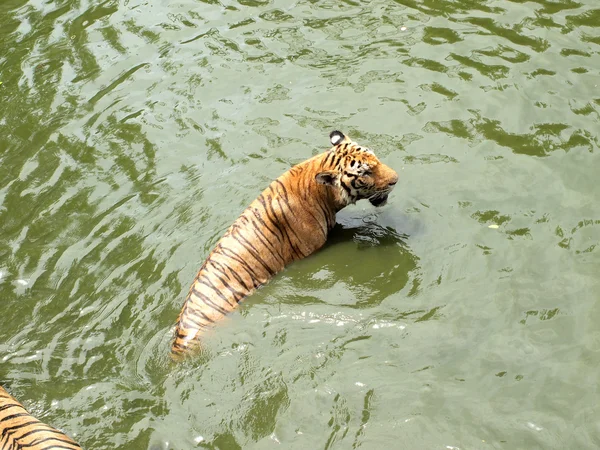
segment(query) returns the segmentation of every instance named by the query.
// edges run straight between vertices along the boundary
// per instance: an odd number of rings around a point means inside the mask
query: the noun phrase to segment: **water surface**
[[[600,444],[598,379],[600,375],[600,190],[599,185],[600,9],[596,0],[516,1],[422,0],[372,1],[207,0],[157,1],[7,0],[0,4],[0,338],[0,381],[37,416],[67,431],[89,449],[289,448],[524,449],[598,448]],[[328,148],[328,132],[341,128],[399,172],[400,180],[387,206],[377,210],[366,202],[344,210],[325,250],[290,267],[250,299],[206,340],[207,355],[177,367],[166,362],[171,330],[193,276],[222,232],[271,180],[296,163]]]

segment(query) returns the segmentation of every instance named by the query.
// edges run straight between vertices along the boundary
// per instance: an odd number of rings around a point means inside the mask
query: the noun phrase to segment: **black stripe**
[[[329,232],[333,226],[330,222],[330,215],[329,213],[321,203],[322,202],[317,202],[317,204],[321,210],[321,212],[322,212],[327,224],[327,229]]]
[[[243,293],[238,291],[227,283],[222,280],[221,279],[221,278],[217,276],[223,283],[224,287],[226,287],[231,293],[236,303],[238,303],[242,300],[250,294],[248,293]]]
[[[236,253],[229,249],[225,248],[221,246],[218,252],[224,256],[238,262],[242,267],[250,276],[251,280],[252,278],[254,289],[262,284],[257,282],[258,277],[257,275],[249,264],[239,257]]]
[[[181,341],[185,344],[186,341],[192,341],[196,336],[200,330],[205,330],[210,327],[206,324],[190,321],[192,323],[185,323],[181,322],[177,325],[181,325],[176,332],[176,337],[172,345],[176,342]],[[193,330],[193,334],[187,330]],[[188,329],[184,329],[185,326]]]
[[[190,322],[192,327],[201,328],[208,328],[208,325],[206,323],[199,321],[202,319],[199,317],[194,315],[197,311],[191,308],[187,308],[187,312],[180,317],[177,324],[177,334],[182,336],[186,336],[189,334],[186,328],[189,328]],[[187,334],[183,334],[184,330]]]
[[[293,228],[290,224],[285,214],[282,214],[282,218],[286,223],[289,230],[295,237],[297,242],[302,242],[302,241],[296,233]],[[301,252],[297,246],[293,244],[294,251],[298,254],[300,254],[302,258],[306,257],[303,252]],[[276,199],[280,206],[281,208],[281,204],[279,200],[280,199]],[[291,245],[291,241],[290,239],[290,243]]]
[[[183,314],[181,319],[179,320],[181,321],[185,320],[186,317],[189,316],[193,317],[195,315],[202,316],[203,319],[211,323],[214,323],[214,320],[210,318],[203,312],[192,307],[189,302],[190,297],[188,294],[188,298],[186,301],[186,309]],[[187,311],[192,310],[189,312]]]
[[[276,233],[275,231],[271,230],[267,224],[260,215],[257,209],[256,208],[252,208],[252,212],[254,213],[254,217],[268,230],[272,233],[271,234],[275,236],[279,242],[283,242],[281,240],[281,236]]]
[[[187,340],[193,340],[196,335],[200,329],[208,329],[208,324],[200,322],[199,312],[195,311],[193,316],[191,312],[179,321],[182,329],[185,329],[187,334],[181,336]],[[188,330],[194,330],[193,336]]]
[[[289,201],[288,196],[287,188],[285,186],[282,182],[277,179],[276,178],[275,183],[276,183],[280,185],[283,192],[284,198],[285,196],[286,201]]]
[[[223,266],[222,264],[215,261],[211,258],[209,257],[205,262],[205,270],[210,272],[208,265],[209,263],[213,268],[213,269],[219,273],[223,274],[223,275],[227,280],[231,279],[230,275],[225,272],[222,267]],[[197,279],[200,274],[200,271],[199,271],[196,277]],[[220,279],[222,278],[221,277],[217,275],[216,276]]]
[[[292,209],[289,203],[289,200],[286,193],[286,195],[283,199],[287,208],[290,212],[291,214],[292,210]],[[281,202],[278,200],[282,197],[280,195],[278,196],[274,196],[274,200],[277,200],[281,207]],[[282,215],[286,216],[285,215],[285,213],[282,208]]]
[[[272,234],[276,236],[278,240],[282,243],[282,236],[278,235],[275,231],[272,230],[262,218],[259,213],[259,211],[255,208],[253,208],[252,211],[257,220],[263,224]],[[259,200],[263,206],[264,208],[264,199],[262,202],[260,199],[263,195],[259,196]],[[265,209],[266,211],[266,206]]]
[[[286,262],[280,253],[280,249],[275,246],[266,236],[252,219],[250,219],[248,224],[252,226],[251,230],[255,232],[255,234],[258,239],[263,245],[266,249],[270,251],[271,254],[278,257],[285,266]]]
[[[176,334],[178,338],[183,339],[190,339],[189,337],[190,333],[187,332],[187,329],[194,328],[203,329],[207,329],[210,327],[205,323],[203,323],[196,319],[197,316],[193,316],[190,312],[186,317],[179,320],[178,325],[178,329]],[[187,334],[183,334],[182,331],[186,331]]]
[[[297,250],[293,244],[285,227],[281,228],[281,227],[278,222],[277,226],[281,230],[283,235],[286,239],[290,247],[290,249],[296,253],[301,258],[303,257]],[[271,204],[272,200],[269,196],[268,198],[266,198],[270,201],[267,203],[271,208],[272,212],[275,217],[277,217],[274,209],[272,203]],[[270,215],[268,209],[266,209],[267,215],[270,219]],[[285,214],[281,216],[285,218]],[[289,227],[289,222],[288,225]]]
[[[22,449],[35,446],[36,449],[43,443],[47,441],[58,441],[70,445],[67,447],[60,445],[52,445],[48,447],[44,446],[38,448],[43,450],[58,449],[67,449],[82,448],[72,440],[66,436],[62,433],[56,431],[59,435],[55,437],[48,437],[34,442],[30,444],[22,444],[18,447]],[[19,440],[21,440],[27,436],[34,433],[44,431],[48,432],[49,430],[35,430],[19,437]],[[56,430],[51,431],[53,432]]]
[[[208,306],[219,312],[224,315],[225,315],[229,312],[214,302],[206,295],[197,290],[194,282],[194,285],[192,285],[191,292],[194,295],[201,301]],[[226,303],[232,306],[222,294],[220,296],[225,299]],[[197,282],[201,283],[205,285],[207,284],[198,279]]]
[[[289,242],[289,238],[287,234],[280,224],[278,220],[274,220],[278,218],[277,217],[271,203],[272,199],[269,195],[266,202],[264,197],[262,194],[258,198],[265,210],[265,215],[274,226],[278,229],[284,239],[286,237],[291,246],[291,242]],[[271,206],[272,213],[275,219],[272,218],[269,209],[268,205]]]
[[[231,275],[235,278],[238,283],[243,286],[244,289],[248,290],[252,289],[247,286],[245,282],[239,274],[233,269],[226,264],[222,264],[219,262],[210,259],[210,262],[216,269],[218,265],[219,266],[219,270],[225,273],[224,267],[228,270]]]
[[[196,311],[192,311],[189,307],[187,311],[179,320],[178,325],[179,331],[176,333],[184,337],[190,336],[189,335],[188,329],[195,328],[200,328],[207,325],[201,322],[200,323],[200,319],[197,315],[193,315],[197,312]],[[180,330],[185,330],[186,334],[184,336]]]
[[[320,228],[325,237],[327,237],[327,233],[326,230],[323,230],[321,221],[319,221],[315,215],[309,210],[311,209],[306,209],[305,212],[306,212],[311,215],[311,216],[317,223],[321,228]]]
[[[217,272],[212,274],[217,277],[226,288],[234,295],[234,299],[238,302],[240,302],[235,298],[237,294],[243,297],[248,294],[242,293],[241,293],[229,285],[229,283],[222,277],[218,274],[220,273],[226,276],[228,278],[226,279],[231,279],[223,270],[215,266],[213,261],[211,261],[211,264],[213,264],[213,268]],[[245,285],[243,285],[244,287],[245,289]],[[211,273],[210,270],[209,273]]]
[[[342,180],[341,185],[344,189],[345,190],[347,191],[348,195],[352,196],[351,195],[351,190]]]
[[[17,403],[12,403],[0,407],[0,412],[10,408],[15,407],[23,408],[23,406]],[[12,400],[10,397],[2,397],[4,398]]]
[[[12,419],[25,416],[29,416],[30,415],[26,412],[21,412],[23,413],[18,413],[3,417],[2,419],[3,423],[5,421],[13,420]],[[24,409],[23,407],[22,409]]]
[[[210,278],[206,276],[203,273],[203,277],[202,279],[198,278],[199,282],[215,291],[219,297],[220,297],[233,309],[234,305],[230,303],[228,298],[222,293],[220,289],[216,287],[210,279]],[[234,301],[235,300],[237,304],[240,301],[234,297]],[[226,313],[230,312],[231,311],[226,311]]]
[[[270,276],[274,276],[277,272],[268,265],[259,254],[255,247],[241,234],[238,233],[238,236],[234,236],[232,233],[232,237],[250,253],[254,259],[260,263],[263,267],[270,275]]]
[[[19,417],[26,416],[33,420],[25,423],[21,423],[12,427],[4,428],[0,436],[3,440],[5,437],[14,439],[13,434],[22,428],[27,427],[31,425],[44,425],[42,423],[28,414],[25,413],[17,415]],[[5,420],[9,420],[6,417]]]
[[[331,151],[326,157],[324,161],[324,164],[322,164],[322,167],[325,168],[325,164],[328,168],[330,166],[332,161],[334,160],[336,153],[335,151]],[[331,161],[328,160],[331,159]]]

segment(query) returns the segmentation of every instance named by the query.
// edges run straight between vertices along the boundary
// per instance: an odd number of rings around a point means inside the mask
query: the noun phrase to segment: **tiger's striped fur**
[[[200,347],[200,337],[204,331],[235,308],[239,302],[293,261],[306,257],[325,245],[328,233],[335,224],[335,215],[340,209],[361,199],[369,199],[374,206],[383,205],[398,179],[397,173],[379,161],[372,151],[355,143],[338,130],[330,134],[332,148],[293,167],[270,184],[227,230],[200,269],[191,287],[177,321],[170,355],[175,360],[180,360]]]
[[[54,449],[81,450],[80,446],[70,438],[61,432],[41,422],[29,414],[25,408],[13,397],[9,394],[0,386],[0,450],[47,450]]]

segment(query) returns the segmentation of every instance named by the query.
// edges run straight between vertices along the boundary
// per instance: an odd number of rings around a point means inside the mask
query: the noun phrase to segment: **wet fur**
[[[0,450],[19,450],[23,449],[34,450],[66,449],[77,450],[81,450],[81,447],[66,435],[52,427],[41,422],[29,414],[25,408],[13,397],[9,394],[0,386]]]
[[[335,224],[335,215],[340,209],[361,199],[368,199],[376,206],[383,205],[398,178],[396,172],[379,161],[372,151],[355,143],[338,130],[329,134],[333,148],[293,167],[271,183],[228,229],[203,264],[193,282],[175,326],[175,338],[170,349],[173,360],[179,360],[199,349],[202,333],[236,308],[237,304],[290,263],[313,253],[325,244],[329,232]]]

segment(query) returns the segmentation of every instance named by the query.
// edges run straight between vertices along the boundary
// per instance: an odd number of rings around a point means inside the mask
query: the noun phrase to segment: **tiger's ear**
[[[345,142],[350,142],[350,139],[340,131],[336,130],[330,133],[330,140],[332,145],[335,146]]]
[[[338,183],[339,173],[335,171],[324,171],[319,173],[315,176],[315,180],[319,183],[325,185],[334,186]]]

